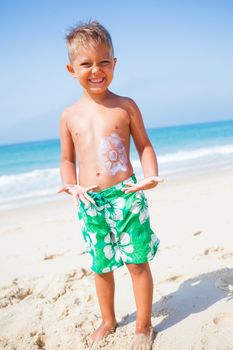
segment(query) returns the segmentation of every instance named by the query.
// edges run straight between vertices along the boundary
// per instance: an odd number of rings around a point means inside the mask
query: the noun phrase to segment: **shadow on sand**
[[[154,317],[159,316],[164,316],[164,319],[160,323],[156,325],[156,330],[160,332],[167,329],[183,320],[191,314],[198,313],[208,308],[220,300],[226,298],[227,302],[233,299],[233,269],[224,268],[219,270],[213,271],[208,273],[204,273],[200,275],[182,282],[176,291],[164,296],[157,302],[153,304],[152,313]],[[125,325],[136,320],[136,313],[134,312],[123,319],[120,323],[121,325]]]

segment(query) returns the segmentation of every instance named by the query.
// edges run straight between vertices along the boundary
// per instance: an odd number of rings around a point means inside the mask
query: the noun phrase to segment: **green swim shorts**
[[[112,271],[124,264],[140,264],[152,260],[156,253],[160,241],[150,227],[150,223],[147,200],[143,191],[134,192],[127,194],[121,191],[127,182],[137,182],[135,175],[116,185],[98,192],[87,192],[95,201],[95,205],[89,202],[87,205],[80,201],[78,215],[85,243],[86,251],[92,270],[96,273],[100,274]]]

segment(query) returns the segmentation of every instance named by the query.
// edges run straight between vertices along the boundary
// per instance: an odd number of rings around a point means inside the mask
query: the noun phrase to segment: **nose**
[[[99,68],[99,66],[98,65],[94,65],[92,68],[92,73],[94,73],[98,72]]]

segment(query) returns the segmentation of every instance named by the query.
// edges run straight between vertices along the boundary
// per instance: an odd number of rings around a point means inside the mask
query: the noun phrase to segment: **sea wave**
[[[56,186],[60,184],[60,179],[59,168],[48,168],[46,169],[38,169],[28,172],[16,174],[6,175],[0,175],[0,188],[7,185],[18,186],[27,184],[28,187],[40,184],[40,188],[44,185],[54,185]],[[233,155],[233,144],[228,144],[228,145],[200,148],[192,149],[183,151],[183,150],[178,151],[169,153],[158,155],[158,164],[167,164],[177,162],[197,160],[204,157],[218,156],[222,156],[224,155],[229,156]],[[139,169],[141,166],[139,159],[133,159],[132,164],[134,168]]]
[[[179,162],[180,161],[192,160],[200,158],[213,156],[224,155],[233,155],[233,144],[229,144],[227,145],[217,146],[201,148],[192,149],[184,151],[178,151],[173,153],[169,153],[159,156],[158,159],[159,163]]]
[[[58,190],[61,185],[59,170],[58,168],[50,168],[46,169],[39,169],[24,173],[17,174],[5,175],[0,176],[0,208],[2,209],[15,206],[17,202],[20,205],[25,202],[31,202],[35,201],[40,198],[42,199],[49,198],[56,195]]]
[[[34,182],[38,182],[39,178],[41,180],[46,180],[46,182],[51,181],[58,177],[59,175],[59,169],[57,168],[50,168],[48,169],[37,169],[29,172],[16,174],[8,175],[4,175],[0,176],[0,186],[3,185],[18,185],[22,183],[24,184],[30,182],[30,183]]]
[[[17,174],[3,175],[0,176],[0,208],[10,207],[18,203],[20,205],[24,202],[41,199],[43,202],[43,199],[53,197],[60,198],[62,197],[56,194],[61,185],[61,182],[59,168],[47,168],[45,169],[38,169],[31,171]],[[224,167],[233,166],[233,144],[225,144],[216,146],[182,150],[158,155],[158,161],[161,176],[169,177],[176,176],[180,174],[196,173],[210,169],[213,169],[219,166]],[[141,164],[139,158],[133,158],[132,163],[135,173],[139,179],[143,176]]]

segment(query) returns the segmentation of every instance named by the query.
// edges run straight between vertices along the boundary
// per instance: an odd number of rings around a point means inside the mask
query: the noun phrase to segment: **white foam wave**
[[[49,169],[39,169],[29,172],[17,174],[8,175],[4,175],[0,176],[0,207],[10,204],[14,205],[17,203],[22,203],[26,201],[39,199],[48,198],[55,195],[61,184],[59,172],[59,168],[51,168]]]
[[[158,157],[158,162],[161,163],[166,163],[184,161],[193,160],[205,157],[214,156],[229,155],[233,155],[233,145],[229,143],[229,145],[218,146],[203,148],[196,149],[192,149],[185,151],[178,151],[173,153],[169,153],[162,155]]]
[[[46,169],[39,169],[24,173],[8,175],[4,175],[0,176],[0,188],[3,186],[11,185],[15,186],[26,185],[30,187],[40,184],[39,188],[43,186],[43,180],[45,184],[52,184],[56,186],[60,184],[60,179],[59,168],[50,168]],[[233,144],[226,145],[210,147],[203,148],[193,149],[182,151],[173,152],[158,156],[158,160],[159,164],[171,163],[175,162],[190,161],[201,158],[206,157],[226,155],[227,156],[233,155]],[[141,168],[140,160],[137,159],[132,161],[133,166],[136,170]]]
[[[59,169],[57,168],[51,168],[49,169],[40,169],[34,170],[30,172],[23,173],[11,175],[4,175],[0,176],[0,186],[3,185],[19,185],[20,183],[25,184],[29,181],[32,182],[36,182],[40,181],[44,179],[49,180],[53,179],[59,176]]]
[[[60,196],[55,196],[56,192],[61,185],[59,168],[49,168],[45,169],[39,169],[23,173],[0,176],[0,208],[4,205],[11,206],[11,203],[19,203],[30,200],[37,200],[53,196],[58,197]],[[183,174],[197,170],[205,167],[207,170],[221,164],[221,166],[228,166],[233,165],[233,144],[226,145],[221,145],[203,148],[185,150],[163,154],[158,156],[158,161],[161,175],[168,175]],[[142,175],[142,168],[139,158],[131,160],[135,172],[139,179]]]

